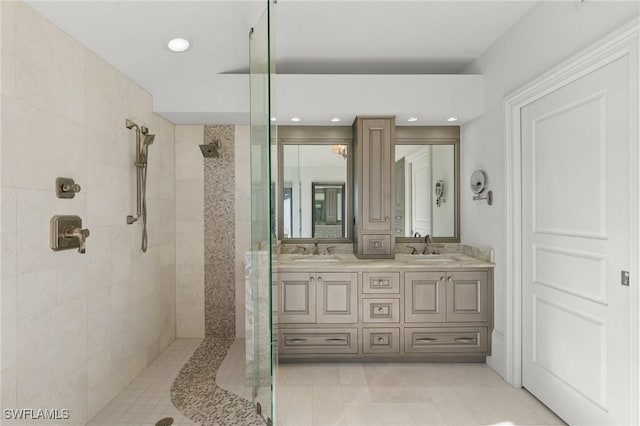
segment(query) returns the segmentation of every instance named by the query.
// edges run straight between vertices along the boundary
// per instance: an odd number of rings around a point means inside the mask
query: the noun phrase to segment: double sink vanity
[[[445,253],[438,255],[425,255],[397,254],[395,259],[375,260],[358,259],[352,254],[324,255],[279,255],[276,265],[277,270],[279,354],[281,360],[313,360],[366,358],[381,360],[416,360],[483,361],[491,352],[491,333],[493,326],[493,263],[489,259],[483,260],[460,253]]]
[[[493,251],[459,244],[459,128],[454,126],[409,126],[395,128],[395,117],[358,117],[352,127],[298,126],[281,127],[278,131],[278,206],[277,215],[279,250],[274,266],[277,297],[278,350],[281,361],[369,360],[384,361],[444,361],[483,362],[491,352],[491,335],[493,328]]]

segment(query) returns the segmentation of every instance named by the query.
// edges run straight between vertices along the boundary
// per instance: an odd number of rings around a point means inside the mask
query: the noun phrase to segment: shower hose
[[[147,218],[146,195],[147,167],[146,154],[145,157],[144,166],[138,169],[139,170],[138,177],[140,181],[140,185],[142,194],[142,204],[141,213],[143,225],[142,237],[142,241],[141,246],[142,252],[146,253],[147,249],[148,240],[147,235]]]

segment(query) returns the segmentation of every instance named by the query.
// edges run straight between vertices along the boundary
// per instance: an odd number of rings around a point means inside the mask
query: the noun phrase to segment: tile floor
[[[277,425],[282,426],[313,426],[317,425],[358,426],[463,425],[564,425],[562,421],[536,399],[524,390],[514,388],[504,382],[500,376],[484,364],[377,364],[279,364],[276,389]]]
[[[251,387],[247,377],[247,373],[245,359],[245,340],[238,338],[232,345],[218,371],[216,377],[216,384],[221,388],[251,401]]]
[[[500,376],[484,364],[279,364],[277,374],[277,426],[402,426],[425,425],[565,425],[562,421],[525,390],[516,389],[505,383]],[[150,426],[163,417],[173,417],[176,425],[195,425],[172,406],[169,392],[174,378],[200,343],[201,339],[177,339],[167,349],[90,422],[89,426]],[[252,390],[247,386],[244,359],[244,341],[240,340],[233,345],[218,372],[216,382],[220,387],[248,399]]]
[[[102,410],[87,424],[91,426],[148,426],[155,425],[158,420],[165,417],[173,417],[175,426],[194,426],[197,425],[178,412],[171,402],[170,393],[171,386],[180,369],[184,366],[192,354],[202,341],[201,339],[177,339],[166,349],[144,370]]]

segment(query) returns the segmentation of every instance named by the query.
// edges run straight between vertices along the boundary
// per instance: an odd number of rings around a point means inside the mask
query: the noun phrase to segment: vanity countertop
[[[396,259],[359,259],[352,254],[318,255],[280,254],[273,265],[280,271],[292,270],[299,271],[311,271],[337,269],[341,271],[357,271],[363,268],[372,269],[432,270],[464,269],[485,268],[493,268],[495,264],[459,253],[447,253],[438,255],[420,255],[396,254]]]

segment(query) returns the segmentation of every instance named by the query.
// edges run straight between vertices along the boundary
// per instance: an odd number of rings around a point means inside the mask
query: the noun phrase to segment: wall
[[[504,376],[506,372],[506,349],[504,345],[504,334],[506,326],[505,264],[506,216],[506,207],[504,203],[505,185],[504,128],[503,99],[512,92],[637,16],[639,12],[638,2],[587,1],[583,2],[539,2],[518,22],[464,72],[471,73],[482,73],[485,77],[485,113],[479,118],[461,127],[461,240],[468,244],[493,246],[496,254],[495,297],[495,331],[493,337],[493,355],[488,361],[491,366]],[[475,169],[484,169],[488,175],[488,188],[494,192],[494,205],[489,207],[484,201],[474,202],[467,184],[471,174]]]
[[[174,126],[152,112],[152,96],[21,2],[2,2],[2,291],[2,407],[70,408],[71,419],[64,424],[83,424],[101,409],[175,338],[175,320]],[[147,126],[157,137],[150,147],[148,176],[149,248],[146,254],[141,253],[141,224],[126,225],[126,216],[135,212],[135,134],[124,126],[125,117]],[[77,214],[90,231],[85,255],[73,251],[53,252],[49,247],[49,219],[56,214]],[[83,189],[72,201],[55,198],[54,183],[57,176],[72,177]]]
[[[176,194],[175,198],[176,232],[176,333],[178,338],[204,338],[204,174],[203,157],[198,145],[204,143],[204,125],[176,125],[175,130],[175,156]]]
[[[204,159],[204,195],[205,271],[204,293],[205,307],[205,336],[233,337],[236,331],[235,305],[235,198],[234,193],[235,181],[234,144],[235,134],[233,125],[204,125],[204,144],[219,144],[218,157]]]
[[[229,306],[235,297],[235,335],[241,337],[245,335],[245,309],[244,254],[250,248],[250,175],[249,126],[227,126],[177,125],[176,130],[176,242],[177,283],[176,324],[178,337],[204,337],[206,321],[214,321],[218,314],[224,315],[230,313]],[[216,295],[213,291],[209,303],[205,303],[205,265],[209,265],[209,284],[219,271],[213,266],[221,257],[226,265],[225,280],[219,284],[229,285],[228,290],[235,286],[234,295],[227,294],[228,303],[223,306],[215,306]],[[221,127],[234,136],[222,138],[223,148],[221,158],[204,160],[198,145],[205,143],[205,127],[213,129]],[[233,219],[230,223],[227,217],[221,218],[226,224],[231,223],[235,229],[224,229],[224,236],[216,235],[216,218],[224,212],[231,213]],[[227,332],[233,332],[232,320],[227,316]],[[223,199],[215,199],[224,192]],[[205,210],[205,199],[209,208]],[[214,136],[211,132],[208,141]]]

